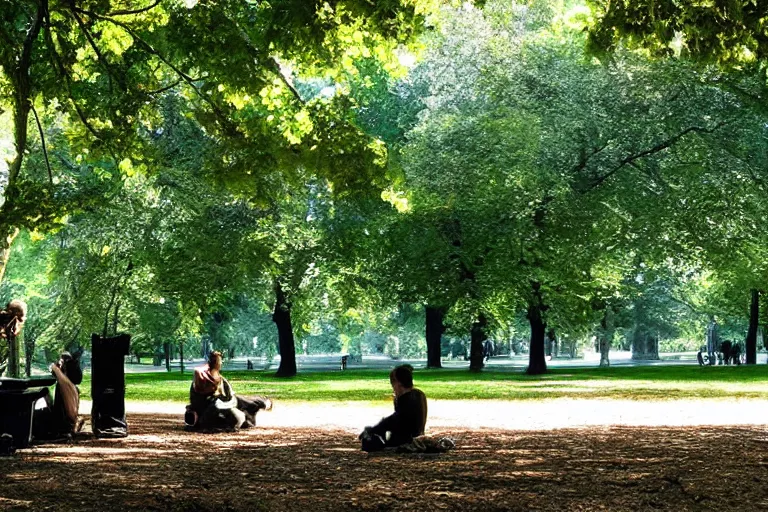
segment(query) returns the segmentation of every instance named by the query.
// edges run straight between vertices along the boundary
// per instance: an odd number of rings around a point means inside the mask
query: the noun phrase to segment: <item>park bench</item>
[[[23,448],[28,447],[32,439],[34,410],[36,401],[48,395],[49,391],[48,386],[55,384],[56,380],[52,378],[19,379],[5,378],[0,378],[0,434],[10,434],[13,438],[13,444],[15,448]]]

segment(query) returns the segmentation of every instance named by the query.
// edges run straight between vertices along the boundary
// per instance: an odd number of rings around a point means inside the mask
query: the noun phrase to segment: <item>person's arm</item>
[[[211,395],[215,392],[219,382],[210,372],[208,365],[204,365],[194,369],[193,386],[195,392],[201,395]]]
[[[395,399],[395,409],[394,413],[384,418],[377,424],[371,428],[372,432],[379,435],[384,436],[386,432],[397,432],[401,427],[404,420],[403,414],[404,412],[402,397]]]
[[[78,415],[79,395],[76,387],[66,375],[58,366],[54,364],[51,367],[52,372],[57,381],[57,385],[59,389],[59,396],[63,401],[63,409],[68,419],[75,423],[77,420]]]
[[[223,393],[217,397],[215,404],[217,409],[231,409],[236,408],[237,404],[237,399],[229,383],[225,378],[221,377],[222,383]]]
[[[397,426],[400,422],[400,415],[396,410],[393,414],[384,418],[378,423],[375,426],[371,427],[371,431],[375,434],[379,435],[383,437],[388,431],[391,432],[396,430]]]

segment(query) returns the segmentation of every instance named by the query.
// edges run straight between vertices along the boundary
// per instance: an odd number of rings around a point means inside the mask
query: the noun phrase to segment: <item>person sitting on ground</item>
[[[424,434],[427,416],[427,400],[425,394],[420,390],[413,387],[413,368],[409,365],[401,365],[394,368],[390,373],[390,381],[394,394],[394,413],[380,421],[377,425],[366,427],[359,437],[362,443],[362,450],[368,452],[380,451],[386,448],[401,446],[412,442],[414,438]]]
[[[269,398],[257,396],[248,398],[237,396],[228,381],[221,375],[222,359],[222,353],[215,351],[209,354],[208,363],[199,367],[195,368],[193,380],[190,389],[190,404],[186,407],[185,424],[189,429],[210,431],[215,430],[231,430],[254,427],[256,423],[256,414],[261,410],[272,410],[272,402]]]
[[[79,358],[65,351],[61,353],[59,360],[51,365],[50,369],[57,382],[55,388],[55,395],[52,401],[49,395],[42,398],[36,403],[33,420],[33,438],[40,440],[70,439],[82,426],[82,422],[78,422],[79,398],[79,391],[77,387],[82,381],[82,371],[79,364]]]

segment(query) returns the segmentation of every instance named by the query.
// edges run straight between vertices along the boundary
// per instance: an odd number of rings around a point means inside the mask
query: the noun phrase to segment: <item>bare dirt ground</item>
[[[121,510],[228,511],[264,510],[312,512],[346,510],[376,511],[399,510],[566,511],[595,510],[628,511],[768,510],[768,427],[764,425],[718,426],[602,426],[533,430],[519,430],[434,426],[429,434],[454,437],[458,449],[442,455],[369,455],[358,451],[355,433],[341,425],[310,428],[269,425],[268,416],[257,429],[226,434],[204,434],[184,432],[179,414],[133,413],[129,415],[130,437],[116,440],[97,440],[87,436],[71,444],[40,445],[0,460],[0,510],[104,511]]]

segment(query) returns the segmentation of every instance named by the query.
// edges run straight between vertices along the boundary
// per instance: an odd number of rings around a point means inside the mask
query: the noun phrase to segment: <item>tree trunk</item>
[[[613,327],[612,310],[610,307],[606,307],[602,318],[598,335],[598,343],[600,354],[600,367],[609,367],[610,365],[609,355],[613,334]]]
[[[19,233],[19,229],[14,229],[13,232],[6,237],[0,239],[0,283],[2,281],[7,264],[10,257],[12,242]],[[0,340],[0,344],[7,344],[8,350],[0,351],[0,375],[3,374],[2,368],[5,364],[10,376],[10,368],[12,366],[18,369],[19,365],[19,360],[20,354],[17,346],[14,352],[10,346],[10,340]],[[2,214],[1,209],[0,214]]]
[[[279,282],[275,281],[274,289],[276,298],[274,311],[272,317],[278,331],[278,340],[281,359],[276,375],[280,377],[290,377],[295,376],[297,372],[295,354],[295,343],[292,328],[290,312],[290,303],[288,302]]]
[[[426,328],[427,362],[427,368],[442,368],[441,359],[441,345],[442,335],[445,331],[444,321],[445,309],[435,307],[425,306]]]
[[[9,349],[8,352],[8,360],[7,373],[10,378],[20,378],[20,354],[18,337],[12,333],[7,333],[7,341]]]
[[[171,347],[170,343],[165,343],[163,344],[164,350],[165,364],[167,372],[171,372],[170,363],[171,351]]]
[[[633,360],[659,360],[658,345],[658,337],[649,332],[642,326],[635,325],[631,346]]]
[[[765,348],[768,352],[768,325],[764,325],[762,331],[762,340],[763,348]],[[768,359],[766,362],[768,363]]]
[[[483,356],[483,342],[488,338],[485,332],[485,328],[487,325],[487,320],[481,312],[478,316],[477,321],[472,324],[471,331],[470,358],[470,371],[478,372],[484,367]]]
[[[547,369],[545,354],[545,341],[546,323],[544,322],[543,315],[547,308],[542,302],[540,290],[540,283],[535,282],[532,284],[534,293],[531,301],[528,306],[527,315],[530,325],[531,331],[529,357],[529,365],[525,373],[532,375],[537,375],[545,373]]]
[[[184,342],[182,339],[179,344],[179,351],[180,367],[180,371],[183,375],[184,371]]]
[[[751,300],[749,322],[749,327],[746,340],[746,364],[756,364],[757,360],[757,334],[759,318],[759,291],[756,289],[751,289]]]
[[[119,309],[121,305],[119,301],[117,303],[116,301],[113,317],[112,327],[112,331],[114,336],[117,336],[118,329],[119,323]]]
[[[35,336],[31,335],[24,335],[25,357],[25,371],[27,378],[31,377],[32,362],[33,362],[35,346],[36,342]]]
[[[2,282],[4,275],[11,253],[12,244],[19,232],[18,228],[12,228],[10,233],[0,239],[0,282]]]
[[[42,0],[39,4],[34,18],[30,22],[21,53],[17,58],[18,65],[13,69],[6,69],[5,73],[11,84],[10,90],[14,92],[12,99],[14,142],[16,153],[13,160],[8,161],[8,173],[7,182],[2,193],[2,206],[0,206],[0,282],[2,282],[10,256],[13,241],[20,231],[14,224],[17,220],[16,203],[20,195],[18,181],[27,147],[29,113],[32,107],[30,100],[32,86],[29,76],[33,55],[34,45],[37,39],[48,8],[46,0]],[[7,365],[9,376],[19,378],[20,355],[18,341],[8,337],[9,349]],[[0,367],[4,363],[0,359]]]

